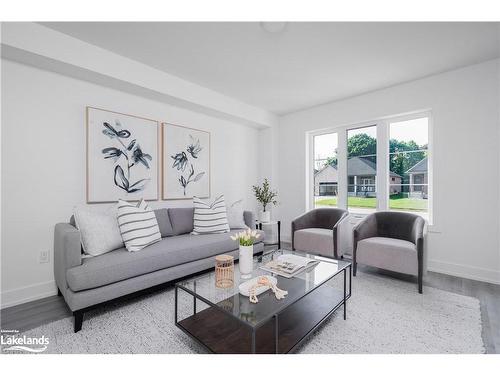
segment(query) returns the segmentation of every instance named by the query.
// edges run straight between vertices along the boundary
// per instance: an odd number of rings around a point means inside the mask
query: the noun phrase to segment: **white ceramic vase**
[[[247,246],[239,245],[239,268],[242,279],[247,279],[251,278],[253,269],[253,245]]]
[[[260,218],[261,222],[266,223],[270,222],[271,220],[270,215],[270,211],[260,211]]]

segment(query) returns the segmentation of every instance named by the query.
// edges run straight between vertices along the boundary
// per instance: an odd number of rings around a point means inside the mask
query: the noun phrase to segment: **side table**
[[[273,245],[277,245],[279,250],[280,248],[281,250],[281,222],[280,220],[267,222],[261,222],[260,220],[256,220],[256,229],[262,230],[263,225],[277,225],[278,231],[277,242],[275,243],[266,243],[264,244],[270,246]]]

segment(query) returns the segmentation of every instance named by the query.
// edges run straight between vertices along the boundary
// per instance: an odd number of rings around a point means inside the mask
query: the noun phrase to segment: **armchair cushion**
[[[356,261],[360,263],[380,268],[412,275],[418,275],[418,262],[416,245],[409,241],[385,237],[369,237],[358,242],[357,247]]]
[[[310,228],[294,231],[294,248],[297,250],[329,257],[334,257],[333,230],[320,228]]]

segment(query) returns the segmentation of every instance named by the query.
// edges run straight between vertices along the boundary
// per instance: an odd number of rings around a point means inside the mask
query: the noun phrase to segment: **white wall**
[[[85,107],[89,105],[211,131],[211,151],[212,197],[223,192],[229,202],[244,198],[248,209],[257,208],[250,187],[260,179],[258,158],[259,130],[129,94],[10,61],[2,60],[2,250],[1,287],[2,307],[54,294],[56,290],[53,279],[53,230],[55,223],[69,220],[74,205],[85,203]],[[190,205],[191,201],[159,201],[152,204],[153,207],[164,207]],[[38,259],[40,250],[50,250],[50,263],[39,264]]]
[[[429,269],[481,280],[500,283],[499,216],[499,110],[498,61],[494,60],[344,100],[327,104],[284,116],[280,120],[278,135],[280,151],[278,157],[279,171],[278,175],[280,199],[279,215],[283,223],[285,240],[290,238],[290,221],[304,211],[306,207],[305,177],[306,171],[305,137],[307,131],[359,123],[388,116],[428,109],[432,111],[434,123],[433,137],[434,145],[434,224],[429,235]]]

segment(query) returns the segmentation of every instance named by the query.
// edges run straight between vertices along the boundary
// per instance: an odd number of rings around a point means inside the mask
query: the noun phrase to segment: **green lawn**
[[[392,209],[423,211],[427,211],[427,200],[421,199],[409,198],[405,198],[398,194],[390,197],[389,206]],[[348,206],[351,207],[372,208],[376,208],[376,198],[348,197]],[[326,199],[321,199],[316,201],[316,206],[337,206],[337,198],[328,198]]]

